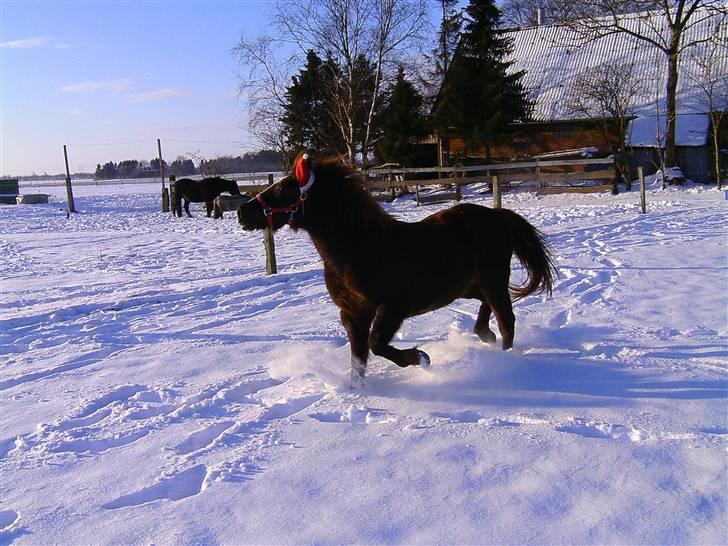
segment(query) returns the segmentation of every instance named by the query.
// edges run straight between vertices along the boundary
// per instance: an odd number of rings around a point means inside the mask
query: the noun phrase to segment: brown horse
[[[489,327],[491,311],[495,316],[502,339],[502,349],[509,349],[513,346],[515,318],[510,298],[519,299],[535,292],[551,292],[556,269],[550,249],[537,229],[515,212],[504,209],[493,209],[473,204],[459,204],[413,223],[399,221],[386,213],[364,188],[362,177],[352,168],[333,158],[311,163],[306,154],[297,160],[293,173],[271,186],[238,209],[238,219],[244,229],[280,228],[287,223],[294,229],[306,229],[323,260],[325,281],[332,300],[337,306],[351,346],[353,384],[363,383],[369,350],[402,366],[430,364],[429,356],[418,348],[398,349],[389,344],[404,319],[443,307],[458,298],[472,298],[482,302],[473,331],[486,343],[495,343],[496,337]],[[510,261],[514,253],[524,267],[528,279],[521,286],[510,285]]]
[[[214,199],[222,193],[226,191],[233,195],[240,195],[238,184],[234,181],[217,177],[211,177],[198,180],[184,178],[180,179],[175,182],[175,211],[178,216],[182,217],[182,200],[184,200],[184,209],[188,217],[192,217],[189,208],[190,202],[205,202],[207,215],[209,218],[212,212]]]

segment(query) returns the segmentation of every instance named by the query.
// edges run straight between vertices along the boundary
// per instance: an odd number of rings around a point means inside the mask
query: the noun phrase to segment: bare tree
[[[579,10],[573,10],[571,6],[567,6],[562,0],[504,0],[499,3],[502,14],[502,23],[508,27],[525,27],[541,25],[562,24],[570,22],[578,14],[582,16],[587,13],[589,17],[595,17],[609,15],[611,11],[605,11],[602,5],[589,2],[587,6],[579,6]],[[639,0],[621,0],[618,7],[620,13],[639,11]]]
[[[282,62],[278,54],[279,46],[272,38],[263,36],[253,40],[242,39],[233,51],[247,72],[241,76],[240,94],[246,98],[249,112],[249,131],[267,148],[282,152],[286,152],[286,145],[281,123],[285,101],[285,90],[290,80],[292,69],[290,62]]]
[[[549,0],[504,0],[500,5],[503,25],[507,27],[526,27],[544,24],[550,24],[559,22]]]
[[[718,37],[714,40],[709,42],[694,50],[689,58],[687,76],[698,92],[697,100],[703,111],[709,118],[711,130],[711,136],[714,158],[714,167],[718,189],[722,189],[722,183],[720,169],[720,157],[719,128],[724,117],[728,116],[728,74],[725,70],[725,64],[728,59],[728,37]]]
[[[728,3],[714,0],[595,0],[591,2],[576,2],[572,0],[551,0],[560,12],[559,17],[584,40],[592,40],[613,34],[625,35],[662,52],[666,63],[666,85],[665,94],[666,106],[665,161],[669,167],[676,164],[675,133],[677,106],[678,64],[685,51],[708,41],[710,37],[722,31],[725,35],[725,26],[728,16]],[[700,25],[708,25],[709,31],[697,33],[691,32]],[[635,9],[640,10],[627,16],[622,14]]]
[[[586,117],[599,120],[602,131],[607,145],[612,146],[613,140],[610,136],[612,126],[616,129],[618,141],[616,145],[617,167],[629,191],[631,187],[632,175],[626,145],[628,122],[634,117],[637,99],[645,93],[645,85],[634,63],[606,63],[593,68],[577,77],[573,85],[573,94],[568,105],[570,112],[580,114]]]
[[[364,118],[364,134],[362,138],[361,149],[365,163],[371,142],[373,120],[376,106],[380,100],[384,81],[411,45],[418,40],[429,23],[426,0],[288,0],[277,3],[273,22],[278,38],[267,37],[252,41],[242,40],[235,49],[242,63],[249,68],[248,77],[244,77],[243,86],[247,92],[252,110],[256,112],[250,119],[271,121],[280,114],[286,84],[290,81],[290,67],[300,65],[306,51],[313,50],[323,58],[331,58],[338,68],[337,77],[333,78],[330,93],[332,100],[330,111],[340,131],[349,158],[352,162],[356,154],[357,119]],[[372,64],[374,77],[372,82],[362,77],[361,64],[363,58]],[[285,60],[275,54],[275,45],[293,46],[294,51]],[[363,92],[363,85],[369,87]]]

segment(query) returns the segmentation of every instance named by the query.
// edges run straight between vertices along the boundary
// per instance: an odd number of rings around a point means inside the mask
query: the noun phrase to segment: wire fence
[[[161,181],[159,175],[152,177],[125,179],[108,179],[100,180],[89,178],[74,178],[72,182],[73,187],[90,186],[144,185],[157,184],[161,185]],[[260,173],[237,173],[220,175],[224,178],[230,179],[240,182],[263,183],[267,182],[269,174],[273,174],[275,179],[282,175],[280,172],[262,172]],[[64,179],[53,179],[49,180],[20,180],[19,184],[21,188],[50,188],[65,187],[66,183]],[[183,177],[198,180],[204,178],[204,175],[197,174]],[[168,183],[168,178],[164,183]]]

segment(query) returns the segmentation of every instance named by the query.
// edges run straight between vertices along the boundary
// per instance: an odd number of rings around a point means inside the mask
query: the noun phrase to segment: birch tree
[[[250,133],[260,141],[265,147],[283,153],[287,152],[287,144],[282,122],[286,101],[286,89],[292,69],[290,62],[281,62],[279,53],[280,45],[270,38],[264,36],[251,40],[242,39],[233,51],[246,71],[241,76],[240,95],[245,97],[249,111],[248,124]]]
[[[697,101],[701,108],[701,112],[707,115],[710,121],[710,138],[713,151],[715,173],[718,189],[722,189],[722,182],[720,170],[720,150],[719,129],[724,118],[728,117],[728,65],[728,38],[720,37],[695,50],[691,56],[687,75],[697,92]]]
[[[260,74],[263,79],[244,78],[244,87],[251,93],[253,106],[259,113],[258,117],[269,117],[276,114],[258,99],[263,95],[277,102],[279,115],[285,95],[280,88],[274,92],[272,87],[281,83],[275,76],[277,70],[301,65],[307,51],[312,50],[323,58],[331,58],[337,65],[340,76],[331,79],[331,112],[346,148],[346,154],[351,162],[360,151],[365,164],[372,142],[374,114],[381,99],[384,80],[393,75],[396,65],[408,51],[420,39],[428,25],[426,0],[288,0],[277,2],[272,22],[276,37],[264,37],[269,45],[285,45],[292,51],[284,62],[277,58],[264,58],[250,54],[256,42],[242,39],[235,50],[250,75]],[[361,78],[362,58],[371,63],[374,78]],[[357,119],[363,119],[363,134],[360,145],[357,141]],[[291,71],[285,81],[290,80]],[[271,46],[268,53],[274,53]],[[366,95],[366,102],[360,99]]]

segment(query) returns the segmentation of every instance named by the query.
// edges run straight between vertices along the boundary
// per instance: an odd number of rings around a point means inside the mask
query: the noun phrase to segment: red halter
[[[300,195],[297,201],[286,207],[269,207],[263,197],[263,192],[256,195],[256,199],[262,205],[263,213],[266,217],[269,228],[273,229],[273,214],[278,213],[291,213],[287,224],[292,225],[294,217],[300,206],[302,206],[308,195],[308,191],[315,181],[315,174],[309,169],[308,154],[303,154],[296,163],[294,169],[295,177],[298,182]]]

